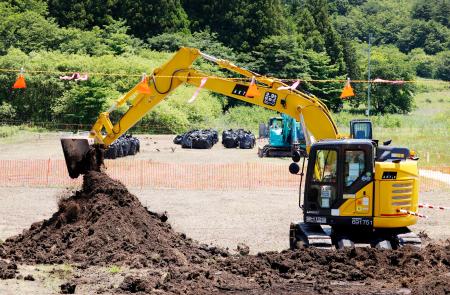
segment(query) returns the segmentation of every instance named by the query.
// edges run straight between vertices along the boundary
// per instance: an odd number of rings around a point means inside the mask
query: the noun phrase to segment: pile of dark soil
[[[105,173],[91,172],[84,176],[83,188],[73,196],[60,202],[58,211],[49,219],[34,224],[20,235],[6,240],[0,247],[0,257],[23,263],[57,263],[70,262],[82,268],[97,265],[125,264],[133,268],[140,268],[139,275],[126,275],[122,283],[117,285],[117,293],[152,292],[156,290],[176,294],[200,294],[223,293],[244,294],[319,294],[394,294],[398,291],[406,290],[418,294],[448,294],[450,266],[450,240],[440,244],[430,244],[421,250],[407,247],[393,251],[366,248],[350,249],[342,251],[328,251],[311,248],[292,251],[258,253],[258,255],[232,254],[222,249],[200,244],[172,230],[166,216],[148,211],[120,182],[112,180]],[[5,268],[0,259],[0,276]]]
[[[15,278],[17,273],[18,273],[17,269],[17,265],[13,262],[10,262],[0,259],[0,279],[2,280],[7,279],[11,279]]]
[[[136,268],[157,265],[161,267],[172,265],[184,265],[211,255],[211,249],[194,246],[194,242],[183,235],[174,232],[169,224],[161,221],[165,217],[147,210],[134,195],[130,194],[123,184],[110,178],[104,173],[92,171],[85,175],[82,190],[77,192],[74,196],[60,201],[58,210],[50,219],[35,223],[30,228],[19,235],[8,239],[0,246],[0,256],[9,258],[18,262],[35,263],[56,263],[71,262],[83,265],[101,265],[125,263]],[[227,255],[225,251],[214,251],[218,252]]]

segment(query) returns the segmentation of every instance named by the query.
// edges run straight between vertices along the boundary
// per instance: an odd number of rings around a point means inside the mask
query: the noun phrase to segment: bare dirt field
[[[250,253],[254,254],[264,251],[282,251],[288,247],[288,230],[289,222],[301,220],[301,211],[298,207],[298,193],[295,189],[281,190],[232,190],[227,191],[158,189],[146,188],[130,188],[131,192],[136,195],[142,204],[157,212],[167,211],[170,223],[176,232],[181,232],[200,242],[228,248],[232,253],[238,243],[244,243],[250,247]],[[7,280],[0,280],[0,294],[33,293],[47,294],[60,292],[59,285],[74,277],[85,278],[85,283],[79,283],[77,292],[86,293],[97,292],[102,286],[107,294],[111,286],[117,287],[126,275],[140,273],[136,270],[131,270],[125,266],[116,271],[110,267],[91,267],[86,270],[77,268],[70,264],[48,265],[19,265],[20,275],[32,274],[36,281],[25,281],[21,279]],[[60,188],[2,187],[0,191],[0,240],[19,234],[33,223],[50,217],[57,210],[57,202],[62,195],[72,195]],[[227,163],[263,161],[290,164],[290,159],[259,159],[256,154],[256,150],[223,149],[220,143],[210,150],[184,150],[172,143],[173,136],[141,136],[142,144],[141,153],[135,157],[142,159],[149,159],[159,162]],[[20,135],[16,138],[0,140],[0,159],[62,159],[62,154],[59,139],[60,134],[50,133],[48,134],[32,134],[33,141],[31,145],[28,137]],[[415,232],[423,231],[434,241],[450,239],[450,214],[446,211],[424,209],[420,211],[430,217],[426,219],[420,219],[419,223],[412,228]],[[450,202],[450,192],[445,185],[421,193],[421,202],[447,206]],[[365,287],[352,288],[358,294],[364,293]],[[382,294],[391,294],[401,290],[397,288]],[[343,288],[341,293],[347,293]]]
[[[301,220],[301,211],[297,204],[297,191],[178,191],[174,190],[130,189],[136,195],[143,205],[160,212],[167,211],[172,225],[176,231],[185,233],[193,239],[206,243],[234,249],[239,242],[243,242],[249,246],[252,253],[275,250],[279,251],[288,248],[288,230],[290,222]],[[57,206],[57,201],[63,192],[62,189],[0,188],[0,240],[4,240],[9,237],[20,233],[34,222],[51,217]],[[450,238],[450,215],[444,211],[428,209],[420,211],[429,216],[429,219],[420,219],[418,224],[411,228],[417,232],[424,231],[433,239],[437,240]],[[423,202],[441,204],[448,203],[448,198],[439,197],[439,193],[432,192],[421,194]]]
[[[260,159],[257,155],[257,148],[245,150],[235,149],[226,149],[219,143],[209,150],[182,149],[181,146],[173,144],[174,135],[140,135],[136,136],[141,140],[141,152],[136,155],[134,159],[149,159],[156,162],[181,162],[204,163],[212,162],[219,163],[254,162],[256,161],[273,162],[277,163],[282,162],[290,163],[290,159],[284,159],[268,158]],[[20,134],[12,138],[0,139],[0,159],[63,159],[61,147],[60,138],[65,133],[27,133],[25,134]],[[257,141],[257,144],[263,145],[266,143]]]

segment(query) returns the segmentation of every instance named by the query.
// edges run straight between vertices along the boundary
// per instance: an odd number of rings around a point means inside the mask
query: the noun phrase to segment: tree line
[[[105,57],[112,68],[117,68],[110,56],[134,60],[153,61],[152,51],[174,52],[181,46],[197,47],[210,54],[227,59],[260,73],[279,77],[321,80],[350,78],[354,80],[367,78],[367,38],[370,33],[373,37],[372,76],[390,80],[411,80],[417,76],[450,80],[450,55],[449,0],[443,0],[389,0],[237,0],[221,1],[199,0],[121,0],[80,0],[75,3],[65,0],[0,0],[0,63],[2,67],[14,67],[33,60],[33,67],[54,68],[61,70],[80,70],[83,65],[47,63],[44,59],[37,61],[34,56],[56,56],[66,59],[73,55],[91,66],[96,58]],[[102,105],[126,91],[131,82],[125,78],[117,78],[112,89],[107,89],[106,83],[97,80],[84,89],[66,86],[47,90],[47,86],[52,84],[52,78],[41,77],[37,93],[24,92],[19,103],[8,101],[9,89],[0,89],[0,111],[16,118],[54,119],[67,120],[63,112],[74,109],[64,103],[93,108],[90,112]],[[374,85],[372,95],[376,113],[408,113],[413,109],[414,85]],[[301,89],[317,95],[334,111],[340,111],[344,105],[339,95],[343,85],[335,82],[325,83],[301,82]],[[357,109],[365,105],[366,97],[366,85],[357,84],[355,88],[357,95],[349,101],[352,108]],[[219,97],[223,112],[237,105],[236,101]],[[46,100],[46,110],[33,105],[35,99]],[[0,80],[8,81],[12,78],[0,72]],[[24,110],[24,100],[31,108]],[[90,118],[84,118],[82,122],[89,123]],[[57,115],[48,109],[59,110]]]

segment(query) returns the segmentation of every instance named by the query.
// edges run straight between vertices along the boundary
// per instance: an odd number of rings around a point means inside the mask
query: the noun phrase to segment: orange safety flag
[[[26,82],[23,74],[19,74],[19,76],[15,82],[12,88],[15,89],[22,89],[26,88]]]
[[[350,79],[348,77],[348,79],[345,86],[344,87],[342,92],[340,96],[341,99],[353,96],[355,96],[355,95],[350,83]]]
[[[251,82],[245,95],[247,97],[253,98],[253,97],[261,95],[256,85],[255,81],[255,77],[253,75]]]
[[[148,80],[146,75],[144,74],[142,79],[140,83],[139,82],[138,91],[139,92],[143,94],[150,94],[152,93],[150,88],[148,84]]]

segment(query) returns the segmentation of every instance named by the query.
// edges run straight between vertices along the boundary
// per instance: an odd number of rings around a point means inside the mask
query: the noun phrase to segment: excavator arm
[[[194,48],[181,48],[169,61],[159,68],[155,69],[151,76],[148,85],[151,90],[144,93],[139,90],[143,82],[138,84],[113,104],[109,110],[100,114],[90,133],[91,140],[67,138],[61,140],[70,176],[74,178],[90,169],[96,170],[92,160],[85,160],[91,142],[93,138],[95,143],[102,145],[106,148],[144,117],[148,112],[180,85],[184,83],[199,87],[203,79],[207,79],[202,88],[240,100],[288,115],[300,121],[303,127],[308,151],[311,144],[318,140],[340,138],[335,124],[327,107],[315,96],[301,92],[295,89],[287,89],[287,85],[277,78],[266,77],[237,66],[230,62],[205,54]],[[243,79],[226,78],[207,74],[192,68],[194,61],[201,57],[215,63],[220,67],[247,77]],[[126,104],[130,105],[127,111],[114,125],[108,115],[119,107]],[[254,77],[258,91],[252,96],[247,93]],[[92,151],[89,155],[96,155]]]

